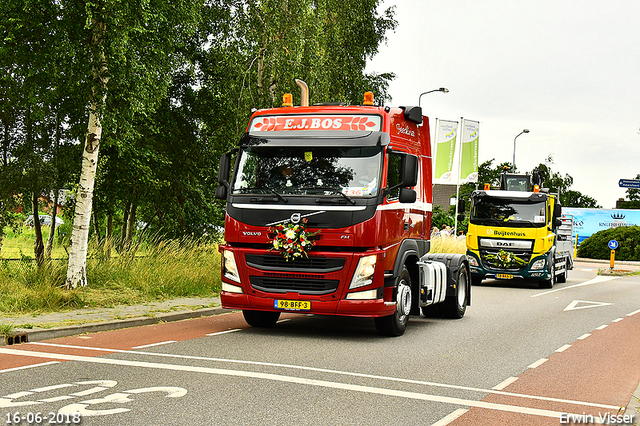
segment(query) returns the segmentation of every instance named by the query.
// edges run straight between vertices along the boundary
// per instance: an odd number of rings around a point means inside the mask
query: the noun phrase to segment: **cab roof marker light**
[[[364,95],[363,105],[368,106],[373,106],[374,104],[374,96],[373,92],[369,91],[367,92],[365,92]]]
[[[490,184],[489,183],[485,183],[484,186],[484,190],[487,191],[491,189],[490,186]]]
[[[292,94],[288,93],[285,93],[283,96],[283,101],[282,106],[285,107],[293,107],[293,103]]]

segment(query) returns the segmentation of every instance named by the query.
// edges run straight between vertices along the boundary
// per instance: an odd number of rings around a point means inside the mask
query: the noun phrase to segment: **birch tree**
[[[66,282],[66,289],[87,285],[86,259],[94,189],[99,150],[103,140],[104,121],[109,120],[110,132],[118,134],[127,142],[126,133],[132,126],[126,121],[131,119],[135,113],[146,114],[152,111],[159,100],[163,98],[170,82],[168,76],[170,70],[178,65],[181,47],[194,30],[202,7],[202,0],[166,0],[151,2],[132,0],[100,0],[96,2],[69,2],[83,7],[76,10],[84,14],[89,45],[87,51],[87,61],[91,68],[91,89],[89,115],[83,153],[81,174],[79,181]],[[113,143],[124,143],[114,138]],[[110,104],[109,96],[115,100]]]

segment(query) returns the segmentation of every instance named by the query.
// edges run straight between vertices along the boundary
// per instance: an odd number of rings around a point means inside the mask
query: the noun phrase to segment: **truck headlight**
[[[224,277],[237,282],[240,283],[240,280],[235,260],[234,253],[229,250],[223,250],[223,273]]]
[[[546,264],[546,260],[545,259],[542,259],[535,261],[532,265],[530,269],[533,270],[539,270],[544,269]]]
[[[346,297],[347,300],[374,300],[378,298],[378,289],[373,289],[371,290],[367,290],[358,292],[348,293]]]
[[[225,292],[241,294],[243,294],[243,290],[242,287],[227,283],[223,281],[221,284],[221,290]]]
[[[472,256],[468,256],[469,264],[470,266],[474,266],[478,267],[479,266],[478,262],[476,258]]]
[[[372,284],[373,282],[373,276],[375,271],[375,267],[377,259],[377,255],[371,255],[364,257],[360,258],[354,275],[349,287],[349,289],[353,289]]]

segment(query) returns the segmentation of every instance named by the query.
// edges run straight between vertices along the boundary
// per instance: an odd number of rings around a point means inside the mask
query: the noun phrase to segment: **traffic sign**
[[[608,247],[612,250],[613,250],[617,249],[619,245],[617,241],[618,240],[610,240],[608,243]]]
[[[619,182],[619,187],[628,188],[640,188],[640,179],[620,179]]]

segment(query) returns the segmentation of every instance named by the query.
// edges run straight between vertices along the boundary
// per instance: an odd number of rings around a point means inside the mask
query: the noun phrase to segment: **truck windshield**
[[[508,227],[542,227],[546,225],[546,206],[545,202],[532,202],[524,199],[520,200],[507,199],[488,197],[475,198],[473,204],[470,216],[471,223],[479,225],[501,226]]]
[[[381,146],[367,147],[278,147],[261,145],[243,148],[240,153],[239,165],[232,185],[234,194],[270,194],[274,192],[281,195],[317,195],[359,197],[376,197],[380,189],[382,150]]]

